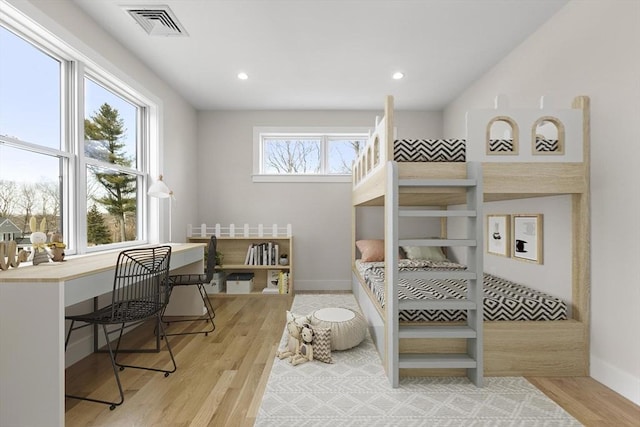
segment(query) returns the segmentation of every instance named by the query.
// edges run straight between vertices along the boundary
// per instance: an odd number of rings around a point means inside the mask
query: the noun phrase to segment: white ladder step
[[[451,368],[474,368],[477,366],[477,362],[473,358],[466,354],[459,353],[441,354],[408,354],[400,354],[399,361],[399,368],[410,369],[430,368],[434,369]]]
[[[425,338],[476,338],[478,333],[468,325],[427,326],[414,325],[408,326],[400,325],[399,330],[399,337],[402,338],[414,339]]]
[[[402,217],[476,217],[476,210],[444,210],[404,209],[400,208],[398,214]]]
[[[398,272],[400,278],[411,279],[448,279],[471,280],[478,279],[478,273],[466,270],[435,271],[404,271],[402,270]]]
[[[470,300],[462,299],[420,300],[402,300],[398,300],[398,310],[473,310],[477,308],[476,303]]]
[[[398,186],[418,186],[422,187],[426,186],[435,187],[473,187],[477,185],[477,181],[474,179],[398,179]]]

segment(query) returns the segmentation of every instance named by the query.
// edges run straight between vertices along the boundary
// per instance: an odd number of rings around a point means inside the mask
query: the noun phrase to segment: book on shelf
[[[251,259],[252,249],[253,248],[251,244],[248,248],[246,255],[244,264],[247,265],[249,265]]]
[[[274,242],[266,242],[262,243],[254,243],[249,245],[245,258],[244,265],[259,265],[263,266],[278,265],[279,253],[279,244]]]
[[[266,282],[267,288],[272,289],[278,291],[279,287],[278,286],[280,278],[280,275],[281,271],[279,270],[267,270],[266,275]]]
[[[289,292],[289,274],[288,272],[280,271],[279,275],[278,286],[278,290],[280,294],[288,294]]]

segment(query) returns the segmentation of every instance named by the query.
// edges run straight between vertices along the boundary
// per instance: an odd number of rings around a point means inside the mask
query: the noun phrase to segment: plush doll
[[[52,234],[50,241],[48,245],[51,250],[51,257],[54,262],[60,262],[64,261],[65,254],[64,250],[66,247],[61,234],[56,232]]]
[[[304,324],[301,330],[300,335],[301,343],[298,350],[297,354],[291,357],[290,361],[294,366],[300,364],[313,360],[313,347],[312,343],[314,336],[313,330],[309,324]]]
[[[30,222],[30,227],[32,231],[30,238],[31,246],[31,252],[28,261],[32,261],[34,266],[43,263],[48,263],[50,260],[50,250],[46,243],[47,241],[47,236],[44,232],[46,228],[46,220],[44,217],[41,222],[39,231],[36,230],[36,225],[37,223],[35,217],[31,217]]]
[[[276,356],[280,359],[290,358],[298,353],[300,342],[300,336],[303,319],[307,318],[303,316],[297,316],[289,311],[287,311],[287,326],[288,338],[286,347],[277,351]]]

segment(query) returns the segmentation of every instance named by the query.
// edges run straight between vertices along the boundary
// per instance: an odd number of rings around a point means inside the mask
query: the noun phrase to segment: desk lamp
[[[158,180],[149,187],[148,196],[160,199],[166,198],[170,198],[169,203],[169,243],[173,242],[172,241],[172,231],[171,233],[172,221],[172,205],[171,200],[173,197],[173,191],[164,183],[162,174],[160,175]]]

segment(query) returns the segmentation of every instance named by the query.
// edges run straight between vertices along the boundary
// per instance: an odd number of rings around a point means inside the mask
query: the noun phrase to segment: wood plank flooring
[[[66,425],[70,427],[91,426],[253,426],[264,389],[285,324],[285,310],[290,307],[292,299],[278,296],[225,296],[212,298],[216,313],[216,331],[208,335],[190,335],[169,337],[179,369],[166,378],[160,373],[127,368],[119,374],[125,393],[125,403],[112,411],[105,405],[66,398]],[[586,426],[640,426],[640,408],[592,379],[586,377],[572,378],[528,378],[532,383],[564,408]],[[118,393],[107,353],[91,355],[66,370],[67,393],[85,395],[90,394],[93,398],[115,399]],[[121,356],[124,363],[169,366],[168,352],[164,349],[159,354],[129,354]],[[144,325],[127,335],[127,346],[154,346],[153,325]],[[204,322],[170,324],[170,331],[193,330],[206,327]]]

